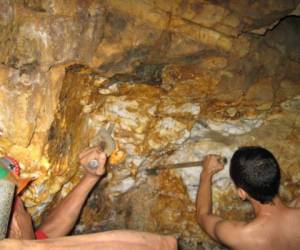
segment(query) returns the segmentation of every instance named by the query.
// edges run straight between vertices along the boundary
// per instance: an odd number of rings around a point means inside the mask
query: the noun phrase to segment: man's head
[[[280,182],[280,170],[279,165],[276,160],[272,153],[265,149],[261,147],[252,146],[250,147],[242,147],[237,150],[234,154],[231,160],[230,167],[230,175],[237,188],[241,188],[243,190],[249,195],[256,200],[264,204],[271,202],[278,193]]]

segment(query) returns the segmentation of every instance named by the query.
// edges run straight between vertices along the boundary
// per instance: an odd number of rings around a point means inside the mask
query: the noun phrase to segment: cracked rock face
[[[42,217],[61,198],[68,194],[83,174],[76,157],[99,130],[107,127],[111,123],[115,124],[113,135],[118,150],[110,159],[107,177],[95,188],[73,233],[85,233],[124,228],[177,235],[182,249],[222,249],[202,232],[195,220],[195,199],[202,167],[196,167],[150,172],[144,170],[158,165],[199,161],[208,153],[216,153],[230,159],[234,151],[242,145],[260,145],[268,148],[276,155],[282,168],[282,187],[280,191],[284,200],[289,201],[299,193],[300,137],[299,26],[299,17],[287,17],[290,13],[297,14],[299,1],[210,1],[199,0],[183,1],[122,1],[118,0],[102,1],[58,1],[4,0],[0,6],[0,98],[1,102],[0,123],[0,152],[19,159],[24,176],[32,176],[37,178],[22,197],[37,225]],[[229,164],[214,177],[214,211],[228,219],[251,219],[253,215],[249,206],[238,200],[228,174]]]

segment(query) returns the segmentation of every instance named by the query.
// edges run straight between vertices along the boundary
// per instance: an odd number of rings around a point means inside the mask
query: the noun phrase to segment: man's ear
[[[244,201],[247,199],[247,195],[246,191],[241,188],[237,188],[237,192],[239,197]]]

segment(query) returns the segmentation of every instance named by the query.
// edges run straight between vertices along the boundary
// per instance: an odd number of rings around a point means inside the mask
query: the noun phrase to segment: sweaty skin
[[[101,249],[106,250],[177,250],[177,245],[175,237],[155,235],[155,234],[125,230],[116,230],[118,231],[113,231],[93,234],[76,236],[72,236],[60,238],[39,241],[29,240],[17,240],[7,239],[0,242],[0,249],[3,250],[74,250],[97,250]]]
[[[223,167],[218,160],[218,156],[214,155],[209,155],[204,158],[203,169],[201,175],[196,205],[197,211],[197,220],[200,225],[208,235],[216,241],[221,243],[233,249],[250,250],[264,249],[265,250],[298,250],[300,245],[300,200],[299,198],[293,202],[294,207],[288,207],[282,202],[278,196],[274,197],[272,204],[262,204],[249,196],[244,190],[238,190],[240,197],[244,200],[248,200],[251,204],[255,213],[255,219],[248,223],[240,221],[227,220],[212,214],[212,203],[211,199],[212,191],[212,178],[214,174],[223,169]]]

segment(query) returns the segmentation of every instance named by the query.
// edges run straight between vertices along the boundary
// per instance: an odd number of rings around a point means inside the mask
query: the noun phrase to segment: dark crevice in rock
[[[108,11],[106,15],[106,21],[111,27],[111,28],[117,32],[121,32],[122,31],[126,28],[127,24],[127,20],[122,16],[115,12]]]
[[[146,82],[149,82],[155,84],[161,84],[162,82],[162,72],[164,65],[165,64],[154,64],[150,65],[144,64],[140,64],[135,70],[135,75],[140,79]]]
[[[86,68],[86,66],[82,64],[73,64],[71,65],[66,68],[66,72],[79,72],[85,68]]]
[[[149,63],[149,56],[144,57],[146,54],[150,55],[152,51],[150,47],[146,48],[136,48],[129,51],[124,54],[126,55],[122,57],[121,61],[117,62],[114,61],[104,65],[97,69],[97,74],[105,74],[108,72],[119,72],[121,73],[116,73],[107,80],[106,84],[110,85],[117,82],[141,82],[151,84],[162,84],[162,72],[165,66],[172,64],[185,65],[193,65],[198,63],[202,61],[206,58],[210,56],[219,56],[221,55],[226,56],[228,54],[212,49],[201,50],[197,53],[195,53],[181,57],[175,58],[165,58],[161,55],[155,59],[151,58]]]
[[[267,32],[265,36],[266,38],[266,42],[271,46],[277,49],[282,53],[287,55],[290,59],[300,63],[300,46],[299,48],[300,40],[300,17],[294,16],[290,16],[282,19],[278,24],[273,30]]]
[[[128,72],[128,65],[137,65],[141,63],[139,62],[144,60],[143,59],[148,55],[151,48],[152,47],[146,46],[138,46],[140,47],[133,48],[128,50],[118,57],[120,57],[121,58],[117,61],[115,60],[109,61],[98,68],[97,67],[97,72],[102,73],[111,72],[115,72],[115,74],[120,73]]]
[[[35,1],[28,0],[24,0],[24,3],[23,3],[25,7],[31,10],[38,12],[46,12],[48,11],[44,8],[43,4],[43,1],[45,2],[45,0],[34,0]]]
[[[39,65],[39,62],[38,61],[34,61],[34,62],[26,64],[23,64],[20,68],[20,74],[27,73],[29,73],[37,69]]]

